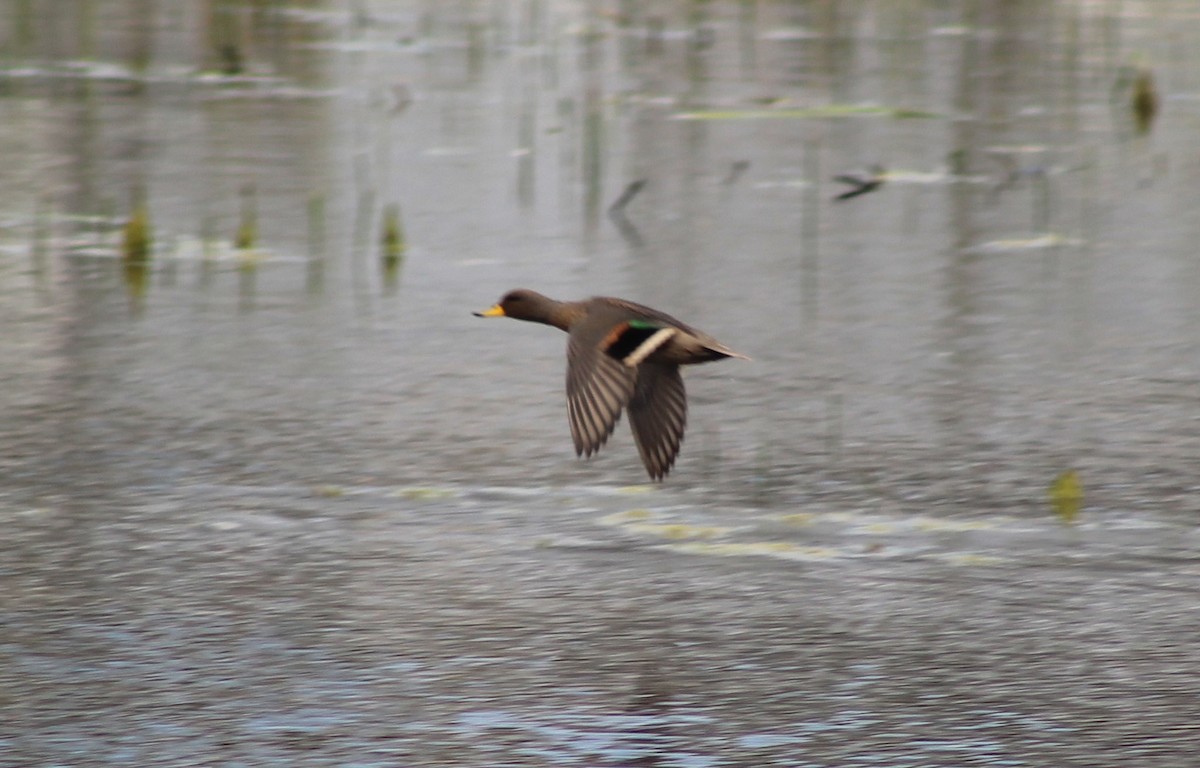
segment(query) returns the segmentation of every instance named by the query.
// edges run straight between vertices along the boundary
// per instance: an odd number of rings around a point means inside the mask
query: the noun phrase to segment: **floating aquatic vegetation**
[[[711,539],[723,537],[735,531],[733,527],[695,524],[688,522],[655,522],[656,514],[650,510],[638,508],[610,514],[600,518],[599,522],[604,525],[618,527],[632,533],[670,540]]]
[[[717,526],[704,526],[681,523],[664,523],[660,524],[648,523],[633,523],[622,526],[633,533],[646,534],[662,538],[674,540],[697,539],[709,539],[721,537],[731,532],[733,528]]]
[[[792,526],[805,526],[812,525],[816,518],[815,514],[809,513],[794,513],[781,516],[780,521]]]
[[[335,485],[320,485],[313,488],[314,495],[323,498],[337,498],[345,495],[345,488]]]
[[[309,261],[303,256],[277,253],[265,248],[238,248],[232,240],[215,237],[215,228],[206,227],[201,237],[176,236],[172,239],[170,252],[156,254],[155,259],[159,261],[191,262],[198,261],[206,268],[214,268],[221,265],[230,265],[240,268],[264,263],[281,264],[305,264]]]
[[[1136,128],[1139,135],[1149,134],[1159,110],[1159,97],[1152,70],[1142,66],[1135,75],[1133,85],[1132,109]]]
[[[235,42],[226,42],[217,46],[216,54],[219,61],[219,69],[222,74],[229,76],[234,76],[242,74],[245,68],[243,55],[240,47]]]
[[[1140,136],[1148,135],[1152,128],[1160,109],[1160,99],[1153,71],[1137,57],[1134,63],[1124,65],[1119,68],[1110,93],[1110,102],[1119,121],[1131,120],[1133,132]]]
[[[961,532],[991,530],[997,528],[995,520],[962,520],[922,517],[913,521],[913,526],[918,530],[929,532]]]
[[[997,556],[974,553],[949,553],[936,557],[944,562],[954,565],[964,566],[987,567],[992,567],[1002,565],[1011,561],[1009,559]]]
[[[652,518],[653,514],[650,510],[639,508],[611,514],[601,518],[600,523],[607,525],[622,525],[629,522],[644,521]]]
[[[378,239],[383,251],[383,278],[384,286],[390,294],[396,287],[396,283],[400,277],[400,266],[404,258],[404,250],[407,246],[404,240],[404,227],[400,220],[400,205],[393,203],[384,210],[383,219],[383,235]]]
[[[622,486],[616,489],[617,493],[628,495],[637,495],[654,492],[658,490],[657,486],[645,485],[630,485],[626,486]]]
[[[256,189],[253,184],[246,184],[241,191],[241,212],[239,224],[234,240],[234,247],[240,250],[248,250],[255,246],[257,239],[257,218]]]
[[[937,113],[920,110],[872,105],[832,104],[823,106],[803,108],[700,110],[677,113],[673,118],[680,120],[747,120],[770,119],[817,119],[863,117],[888,117],[898,119],[932,119],[944,117]]]
[[[122,251],[123,277],[131,297],[136,302],[146,295],[149,282],[149,267],[153,244],[153,237],[150,217],[143,193],[139,190],[134,195],[135,200],[131,215],[123,229]]]
[[[139,194],[129,218],[123,229],[122,256],[126,263],[144,263],[149,261],[152,252],[153,236],[148,207]]]
[[[398,204],[391,204],[386,207],[383,218],[383,230],[381,239],[383,267],[388,275],[393,276],[401,263],[406,247],[406,241]]]
[[[688,554],[715,556],[766,556],[789,560],[824,561],[849,556],[848,552],[829,547],[803,546],[781,541],[723,542],[690,541],[681,543],[666,545],[668,549]]]
[[[1069,524],[1074,522],[1078,515],[1084,496],[1082,484],[1076,470],[1066,470],[1058,475],[1052,483],[1048,492],[1050,504],[1056,515],[1065,523]]]
[[[1067,246],[1078,246],[1083,244],[1082,240],[1066,237],[1055,232],[1026,238],[1001,239],[990,241],[973,246],[966,249],[966,253],[985,254],[991,254],[1010,253]]]
[[[150,263],[146,260],[124,260],[122,267],[123,277],[131,298],[138,301],[145,296],[149,287]]]
[[[388,496],[417,501],[432,500],[437,500],[453,498],[458,495],[456,491],[450,488],[413,486],[415,487],[409,487],[399,488],[389,493]]]

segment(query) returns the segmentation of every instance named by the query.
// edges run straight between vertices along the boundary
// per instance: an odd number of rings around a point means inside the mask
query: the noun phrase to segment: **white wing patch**
[[[678,333],[677,329],[668,327],[659,330],[649,337],[630,354],[623,359],[624,364],[631,368],[638,366],[650,355],[658,349],[671,338]]]

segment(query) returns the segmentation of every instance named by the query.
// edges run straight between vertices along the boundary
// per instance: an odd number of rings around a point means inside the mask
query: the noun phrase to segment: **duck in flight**
[[[710,336],[650,307],[618,298],[594,297],[579,301],[556,301],[527,288],[509,291],[491,308],[474,314],[481,317],[505,317],[551,325],[568,333],[566,390],[569,422],[577,455],[590,456],[604,446],[624,410],[628,411],[631,428],[643,463],[651,478],[660,481],[672,468],[683,440],[687,416],[687,400],[679,366],[730,358],[748,359]]]

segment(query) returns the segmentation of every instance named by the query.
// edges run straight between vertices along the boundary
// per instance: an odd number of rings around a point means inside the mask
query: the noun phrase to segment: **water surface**
[[[16,765],[430,765],[895,766],[1192,765],[1195,748],[1196,632],[1200,303],[1193,140],[1200,110],[1195,14],[1188,3],[789,3],[224,3],[185,8],[151,1],[120,6],[23,2],[1,13],[0,146],[6,159],[0,193],[1,516],[7,541],[0,559],[0,763]],[[690,427],[679,462],[665,484],[649,486],[625,426],[595,460],[573,458],[562,391],[565,339],[556,330],[470,316],[516,285],[563,297],[619,294],[669,311],[755,358],[689,369]],[[141,196],[154,224],[154,259],[140,271],[121,262],[121,228]],[[1069,521],[1047,496],[1055,477],[1073,468],[1084,486],[1084,504]],[[385,268],[380,240],[387,206],[399,206],[406,248],[398,269]],[[879,189],[838,203],[839,176],[879,164],[886,173]],[[1141,126],[1131,106],[1140,72],[1154,76],[1159,110]],[[257,213],[253,248],[233,245],[247,207]],[[646,184],[616,217],[607,208],[635,180]]]

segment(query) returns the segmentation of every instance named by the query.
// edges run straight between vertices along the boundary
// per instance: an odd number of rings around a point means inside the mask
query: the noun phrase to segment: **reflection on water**
[[[1200,316],[1192,127],[1200,104],[1194,12],[1188,2],[643,3],[201,2],[66,3],[31,0],[0,9],[0,151],[6,159],[0,191],[0,433],[6,555],[0,559],[0,753],[23,765],[240,763],[394,765],[1190,765],[1197,657],[1194,616]],[[691,419],[680,462],[666,484],[647,487],[624,427],[598,459],[576,462],[562,414],[562,337],[533,326],[476,324],[469,312],[516,285],[562,296],[625,295],[694,321],[756,360],[742,367],[689,371]],[[145,200],[146,257],[130,258],[139,200]],[[848,198],[836,177],[857,173],[866,191]]]

